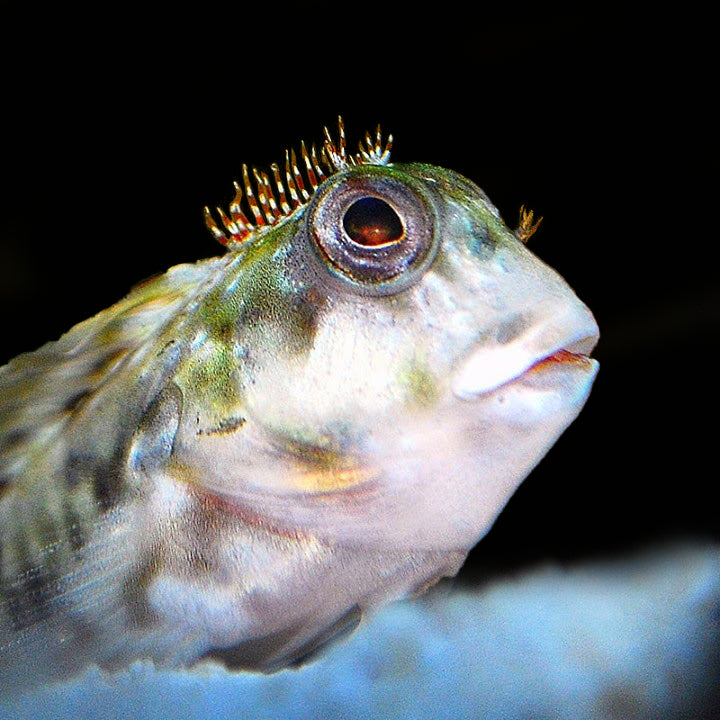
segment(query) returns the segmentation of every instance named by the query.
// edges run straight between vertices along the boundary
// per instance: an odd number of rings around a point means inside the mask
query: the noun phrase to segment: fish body
[[[517,486],[582,409],[598,367],[588,356],[599,336],[594,319],[563,279],[534,256],[511,230],[479,187],[454,172],[424,164],[391,164],[379,136],[354,157],[346,155],[342,125],[338,147],[328,135],[321,153],[328,173],[323,173],[313,148],[303,177],[293,155],[283,182],[274,165],[275,191],[263,173],[244,183],[252,223],[235,198],[221,230],[208,213],[209,228],[229,249],[224,256],[176,267],[134,289],[126,298],[33,353],[22,354],[0,370],[0,685],[5,692],[73,674],[92,663],[114,669],[141,657],[174,667],[212,656],[232,666],[272,670],[303,657],[358,620],[369,607],[422,589],[457,572],[471,547],[485,534]]]

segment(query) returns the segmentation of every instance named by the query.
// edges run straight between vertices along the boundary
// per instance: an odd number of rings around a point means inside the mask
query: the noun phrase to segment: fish
[[[335,138],[325,127],[323,143],[285,153],[285,167],[272,163],[270,173],[245,166],[228,211],[205,209],[205,223],[226,253],[173,268],[134,287],[125,298],[33,352],[22,354],[0,369],[0,690],[5,694],[68,678],[93,665],[112,671],[144,658],[161,667],[189,667],[210,659],[232,668],[269,672],[310,659],[383,603],[418,593],[457,573],[471,548],[487,533],[517,487],[581,411],[599,366],[591,354],[600,336],[592,314],[563,279],[526,248],[537,223],[523,208],[518,229],[510,230],[482,189],[456,172],[427,164],[390,162],[392,136],[366,134],[356,154],[349,151],[341,118]]]

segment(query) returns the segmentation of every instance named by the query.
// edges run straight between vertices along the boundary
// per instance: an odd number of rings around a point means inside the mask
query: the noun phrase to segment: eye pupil
[[[365,197],[354,202],[348,209],[343,218],[343,225],[349,237],[357,244],[369,247],[383,245],[399,241],[404,236],[404,228],[399,216],[387,202],[375,197]]]

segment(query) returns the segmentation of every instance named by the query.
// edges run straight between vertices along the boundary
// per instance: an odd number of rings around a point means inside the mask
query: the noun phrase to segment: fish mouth
[[[591,366],[598,363],[590,357],[589,354],[579,353],[563,349],[555,352],[539,360],[528,368],[524,375],[551,367],[554,363],[574,363],[583,366]]]
[[[569,328],[564,332],[558,328],[549,328],[507,345],[491,344],[482,344],[474,348],[460,361],[452,380],[453,395],[465,400],[473,400],[521,378],[535,377],[545,372],[563,370],[573,373],[586,373],[594,377],[600,364],[590,356],[599,338],[599,332],[592,316],[581,327]]]

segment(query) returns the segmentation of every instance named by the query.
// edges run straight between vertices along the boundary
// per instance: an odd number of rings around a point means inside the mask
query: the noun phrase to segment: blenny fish
[[[342,121],[336,139],[326,130],[322,148],[286,153],[284,173],[273,163],[269,173],[245,168],[228,212],[205,210],[206,225],[226,249],[225,255],[174,267],[134,288],[127,297],[37,350],[19,356],[0,369],[0,685],[4,693],[76,674],[93,663],[109,670],[143,658],[162,666],[188,666],[210,657],[234,667],[272,671],[306,657],[380,603],[421,591],[443,577],[454,575],[520,483],[582,409],[599,366],[589,356],[599,336],[593,316],[560,276],[534,256],[523,243],[535,228],[531,213],[522,212],[519,229],[511,232],[481,189],[457,173],[431,165],[390,163],[391,137],[365,135],[358,153],[348,153]]]

